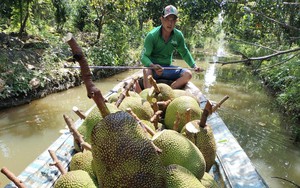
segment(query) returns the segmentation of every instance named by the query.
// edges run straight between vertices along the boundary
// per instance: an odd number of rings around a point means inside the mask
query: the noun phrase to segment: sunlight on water
[[[204,90],[207,94],[209,92],[209,88],[214,85],[214,84],[216,80],[215,68],[216,64],[214,62],[213,64],[210,64],[209,68],[208,66],[208,70],[206,70],[204,77],[204,82],[205,88],[204,86]]]

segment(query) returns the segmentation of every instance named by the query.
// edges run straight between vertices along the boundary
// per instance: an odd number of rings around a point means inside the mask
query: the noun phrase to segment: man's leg
[[[182,73],[181,77],[174,81],[171,85],[171,86],[173,89],[177,89],[181,88],[186,84],[187,84],[192,77],[192,72],[189,70],[187,70],[183,73]]]

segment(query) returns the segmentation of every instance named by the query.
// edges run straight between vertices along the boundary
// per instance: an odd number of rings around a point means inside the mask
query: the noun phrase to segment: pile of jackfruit
[[[82,125],[78,128],[78,132],[83,136],[84,141],[91,145],[91,150],[84,149],[74,141],[74,145],[77,152],[72,158],[69,167],[69,171],[59,177],[54,186],[56,188],[72,188],[76,187],[92,188],[96,187],[105,188],[192,188],[210,187],[208,188],[220,187],[209,172],[215,162],[216,152],[216,145],[211,127],[207,124],[203,128],[199,124],[203,111],[199,106],[199,101],[188,91],[172,89],[168,84],[160,83],[152,87],[145,89],[138,93],[132,90],[120,91],[110,96],[106,101],[106,105],[111,113],[103,118],[98,108],[94,108],[85,119]],[[125,98],[116,106],[119,97],[126,92]]]

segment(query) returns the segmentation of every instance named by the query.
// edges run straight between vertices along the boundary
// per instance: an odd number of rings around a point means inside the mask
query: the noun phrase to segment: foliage
[[[57,31],[62,31],[64,25],[67,19],[68,14],[67,9],[67,2],[64,0],[52,0],[53,5],[55,8],[55,19],[57,26]]]
[[[78,38],[88,57],[89,61],[96,65],[123,65],[129,62],[138,60],[140,51],[145,35],[154,27],[160,25],[160,19],[164,6],[171,4],[175,5],[179,11],[179,20],[176,27],[182,30],[189,48],[202,48],[207,41],[211,42],[210,51],[216,51],[215,45],[221,31],[216,19],[222,10],[225,16],[222,25],[230,50],[246,57],[255,57],[264,56],[282,50],[299,47],[300,41],[300,6],[295,6],[289,1],[265,1],[243,0],[239,1],[203,0],[192,1],[184,0],[136,0],[132,1],[126,0],[81,0],[77,1],[67,0],[2,0],[0,10],[0,28],[7,33],[16,32],[23,35],[27,33],[27,38],[22,38],[25,43],[33,38],[39,38],[49,44],[49,48],[44,52],[41,65],[45,67],[39,71],[28,70],[24,63],[18,61],[1,67],[1,79],[9,80],[6,90],[0,93],[2,97],[7,97],[15,94],[26,95],[31,89],[28,83],[33,77],[38,77],[42,81],[49,77],[55,77],[54,69],[59,69],[58,64],[68,57],[68,46],[62,43],[61,39],[66,32],[73,32],[74,36]],[[263,62],[259,61],[252,62],[251,66],[268,87],[272,88],[278,103],[282,105],[287,112],[294,113],[299,118],[299,77],[300,73],[297,52],[293,52]],[[20,72],[18,79],[8,72],[9,70]],[[6,55],[2,55],[0,61],[9,62],[10,58]]]

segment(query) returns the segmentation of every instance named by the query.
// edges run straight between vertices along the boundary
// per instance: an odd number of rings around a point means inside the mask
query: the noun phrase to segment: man
[[[174,89],[183,87],[192,77],[192,72],[187,69],[182,69],[178,67],[178,69],[164,69],[164,67],[175,67],[171,65],[174,50],[177,50],[187,64],[197,72],[203,71],[203,69],[197,66],[188,49],[186,46],[183,35],[181,31],[175,28],[178,16],[178,11],[173,5],[169,5],[164,8],[163,13],[160,19],[162,24],[158,27],[155,28],[147,34],[144,43],[144,48],[141,55],[141,61],[144,66],[153,68],[145,70],[146,78],[148,75],[152,75],[154,79],[165,79],[173,81],[171,87]],[[147,79],[144,83],[144,87],[147,88],[151,87],[151,86]]]

